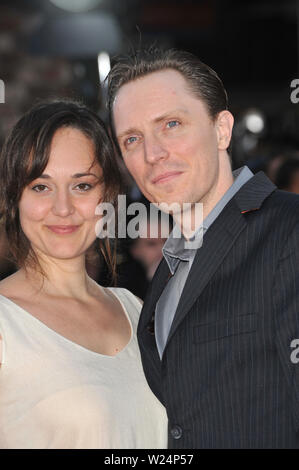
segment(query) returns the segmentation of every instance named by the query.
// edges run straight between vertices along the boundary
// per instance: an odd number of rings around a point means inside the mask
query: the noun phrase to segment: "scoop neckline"
[[[9,298],[1,294],[0,293],[0,297],[20,310],[35,322],[52,333],[51,334],[58,337],[67,343],[68,343],[87,352],[92,354],[103,358],[114,359],[118,358],[130,345],[132,343],[134,335],[133,327],[131,319],[123,302],[117,294],[110,287],[106,287],[106,289],[110,290],[112,295],[114,295],[119,302],[126,317],[129,323],[131,331],[131,335],[128,342],[117,354],[113,355],[107,355],[99,353],[83,346],[69,339],[63,335],[59,333],[42,321],[37,318],[27,310],[25,309]]]

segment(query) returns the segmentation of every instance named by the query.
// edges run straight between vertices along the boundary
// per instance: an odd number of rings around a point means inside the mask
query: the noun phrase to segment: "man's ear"
[[[227,110],[222,110],[217,116],[215,125],[216,127],[217,136],[218,140],[218,149],[221,150],[226,150],[229,146],[231,140],[232,130],[234,122],[234,119],[232,114]]]

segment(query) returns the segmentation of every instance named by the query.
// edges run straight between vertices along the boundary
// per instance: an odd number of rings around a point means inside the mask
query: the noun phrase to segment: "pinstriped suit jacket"
[[[299,364],[291,362],[291,340],[299,338],[299,196],[278,190],[261,171],[245,184],[227,205],[205,235],[202,248],[198,251],[178,305],[162,360],[158,356],[154,333],[154,312],[156,303],[170,275],[165,260],[160,263],[147,295],[138,325],[138,337],[145,374],[152,390],[166,407],[169,420],[169,448],[299,448]]]

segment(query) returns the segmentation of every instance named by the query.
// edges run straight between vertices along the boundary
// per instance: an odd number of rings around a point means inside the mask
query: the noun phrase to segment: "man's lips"
[[[79,225],[48,225],[47,227],[52,231],[55,233],[60,234],[67,234],[72,233],[78,229],[79,227]]]
[[[183,173],[180,171],[172,171],[170,172],[166,172],[162,174],[159,175],[152,180],[152,184],[160,184],[168,181]]]

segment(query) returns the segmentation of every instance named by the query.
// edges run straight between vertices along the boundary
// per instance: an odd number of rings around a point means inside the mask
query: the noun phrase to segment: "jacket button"
[[[176,425],[172,427],[170,431],[171,436],[175,439],[180,439],[182,436],[183,432],[181,427],[177,425]]]

